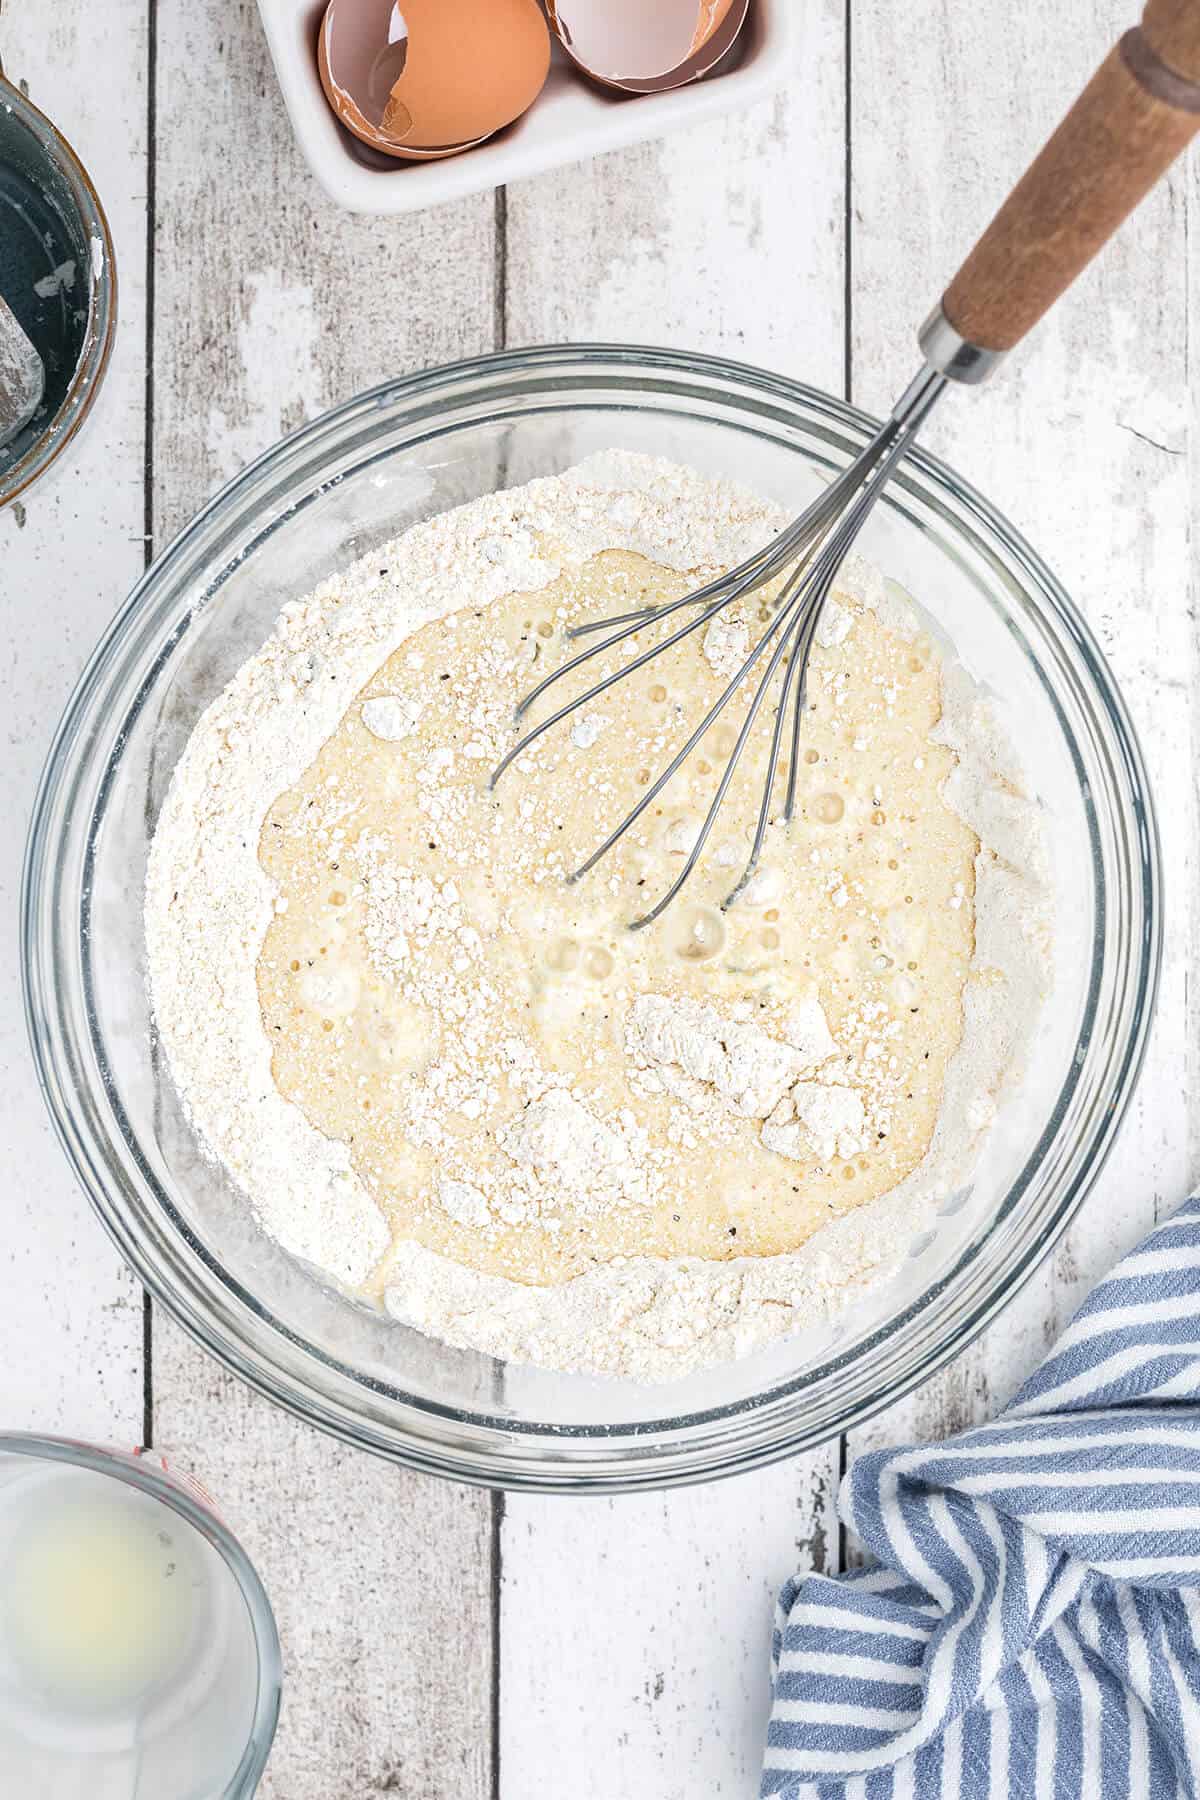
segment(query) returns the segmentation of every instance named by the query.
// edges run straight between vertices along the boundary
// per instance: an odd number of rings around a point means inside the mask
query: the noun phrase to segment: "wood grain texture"
[[[492,195],[400,220],[352,219],[327,203],[299,158],[281,104],[252,0],[205,0],[188,8],[160,7],[158,17],[154,314],[153,525],[160,545],[220,483],[280,435],[329,405],[390,374],[490,348],[494,337]],[[261,1568],[279,1616],[285,1652],[285,1706],[263,1793],[279,1800],[362,1800],[381,1792],[411,1800],[480,1800],[491,1791],[491,1498],[396,1471],[305,1429],[246,1391],[156,1313],[153,1346],[155,1443],[205,1478]]]
[[[1188,81],[1200,81],[1200,14],[1191,0],[1147,0],[1142,16],[1141,31],[1154,54],[1171,70]]]
[[[663,1494],[574,1501],[508,1496],[502,1534],[500,1795],[506,1800],[561,1793],[575,1800],[712,1800],[756,1794],[769,1706],[768,1660],[774,1601],[782,1582],[799,1569],[829,1568],[837,1539],[831,1508],[832,1458],[820,1453],[716,1485]]]
[[[163,543],[215,488],[280,436],[337,401],[389,376],[488,350],[494,344],[494,196],[486,194],[399,219],[353,218],[327,202],[300,157],[282,105],[253,0],[205,0],[199,5],[161,8],[158,24],[154,335],[155,533]]]
[[[381,1794],[409,1800],[471,1800],[492,1794],[491,1506],[488,1497],[463,1486],[414,1475],[329,1440],[230,1378],[160,1314],[155,1314],[155,1442],[172,1463],[200,1475],[256,1565],[272,1600],[285,1652],[284,1695],[278,1738],[260,1790],[263,1800],[365,1800]]]
[[[984,389],[950,394],[926,433],[928,441],[999,505],[1046,557],[1099,635],[1141,734],[1159,810],[1167,874],[1167,934],[1162,989],[1147,1066],[1114,1155],[1067,1237],[988,1333],[944,1374],[852,1436],[848,1451],[942,1435],[995,1413],[1033,1366],[1095,1281],[1153,1220],[1179,1203],[1200,1178],[1200,1017],[1196,981],[1199,877],[1195,776],[1200,730],[1193,557],[1188,554],[1196,487],[1195,395],[1188,392],[1188,211],[1195,208],[1195,172],[1181,163],[1060,305]],[[1070,6],[1022,15],[1020,56],[1014,55],[1012,15],[1002,7],[943,12],[929,32],[914,36],[881,0],[864,0],[855,10],[853,146],[855,307],[853,344],[854,398],[874,411],[887,406],[913,370],[915,327],[1010,172],[1025,163],[1071,91],[1129,16],[1120,5]]]
[[[1137,206],[1200,129],[1200,112],[1181,109],[1158,97],[1138,77],[1133,51],[1144,40],[1136,33],[1109,54],[976,243],[943,295],[943,310],[966,341],[998,352],[1012,349],[1060,297]]]
[[[70,135],[107,205],[120,271],[122,328],[108,378],[89,423],[57,472],[0,515],[0,594],[7,643],[0,667],[5,773],[0,859],[0,1127],[6,1200],[0,1263],[0,1310],[4,1324],[0,1417],[7,1426],[73,1433],[128,1444],[140,1440],[142,1418],[142,1309],[140,1289],[110,1247],[55,1142],[34,1077],[22,1018],[17,947],[20,871],[25,829],[49,739],[70,691],[100,632],[144,565],[142,429],[146,161],[145,10],[141,0],[113,0],[101,42],[94,42],[93,10],[80,0],[61,0],[50,21],[37,0],[10,0],[0,17],[0,50],[8,77]]]
[[[507,190],[504,313],[506,341],[511,344],[587,338],[694,348],[761,363],[839,391],[843,373],[844,75],[841,0],[813,0],[799,32],[795,78],[787,90],[756,108],[514,185]]]
[[[506,1800],[553,1792],[581,1800],[692,1800],[692,1796],[750,1796],[756,1791],[767,1705],[771,1606],[778,1584],[796,1566],[832,1567],[830,1521],[840,1453],[836,1442],[811,1456],[706,1489],[576,1504],[524,1495],[508,1496],[502,1531],[500,1794]],[[574,337],[694,347],[768,365],[838,390],[843,371],[843,12],[829,0],[808,10],[793,87],[756,110],[509,188],[507,196],[505,323],[510,344]]]

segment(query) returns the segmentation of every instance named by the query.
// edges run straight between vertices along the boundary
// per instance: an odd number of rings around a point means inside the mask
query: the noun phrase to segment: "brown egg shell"
[[[536,0],[404,0],[403,8],[387,0],[330,0],[318,36],[318,66],[325,95],[338,118],[357,138],[389,156],[418,160],[440,159],[481,142],[522,113],[539,94],[549,68],[550,36]]]
[[[741,31],[749,9],[750,0],[662,0],[674,7],[679,27],[677,48],[687,50],[667,67],[650,72],[617,74],[610,68],[596,66],[596,52],[589,52],[593,60],[585,60],[571,30],[572,18],[577,26],[585,17],[591,28],[592,43],[603,30],[605,10],[611,0],[546,0],[550,25],[571,62],[592,80],[610,90],[630,94],[661,92],[688,84],[709,72],[730,50]],[[605,63],[622,54],[630,58],[638,53],[629,37],[621,48],[614,42],[605,55]],[[654,58],[649,43],[640,44],[641,53]]]
[[[486,141],[486,135],[466,143],[432,148],[412,148],[389,141],[365,116],[346,90],[335,83],[330,72],[324,28],[318,38],[318,68],[323,88],[331,109],[344,128],[371,150],[394,160],[427,161],[440,160],[460,153]]]

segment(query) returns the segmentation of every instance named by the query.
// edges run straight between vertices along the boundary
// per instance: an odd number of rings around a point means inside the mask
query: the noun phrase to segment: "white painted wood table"
[[[574,337],[693,345],[782,368],[881,410],[911,372],[914,327],[1002,190],[1131,14],[1129,0],[926,6],[918,29],[888,0],[803,0],[803,53],[790,91],[752,113],[414,217],[379,222],[338,214],[300,163],[277,94],[252,1],[1,0],[0,49],[7,70],[76,142],[111,213],[122,279],[120,343],[97,417],[66,474],[0,517],[0,591],[9,652],[0,660],[6,763],[0,843],[4,941],[0,1052],[5,1224],[0,1240],[0,1422],[128,1442],[144,1437],[206,1478],[264,1574],[279,1614],[288,1665],[282,1723],[263,1792],[280,1800],[530,1800],[678,1800],[753,1795],[767,1702],[768,1623],[773,1590],[798,1565],[835,1569],[848,1553],[833,1512],[838,1471],[862,1447],[947,1432],[999,1405],[1097,1275],[1200,1177],[1200,657],[1193,541],[1200,527],[1200,156],[1178,170],[993,388],[942,406],[929,439],[1000,505],[1046,554],[1103,639],[1141,732],[1159,802],[1168,874],[1166,967],[1149,1062],[1117,1151],[1069,1236],[991,1330],[936,1381],[844,1442],[726,1485],[631,1500],[502,1499],[398,1472],[305,1430],[227,1376],[142,1297],[76,1190],[43,1119],[21,1027],[17,966],[17,878],[26,818],[49,734],[90,646],[145,562],[216,486],[286,429],[376,379],[499,346]]]

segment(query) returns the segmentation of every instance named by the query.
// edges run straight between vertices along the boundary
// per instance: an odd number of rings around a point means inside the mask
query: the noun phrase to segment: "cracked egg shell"
[[[398,158],[427,159],[450,155],[483,141],[524,112],[541,91],[549,67],[549,33],[536,0],[402,0],[330,0],[318,33],[318,67],[326,96],[337,117],[354,135],[377,150]]]
[[[627,93],[659,92],[694,81],[709,71],[731,47],[744,23],[750,0],[661,0],[649,7],[644,0],[546,0],[551,25],[571,60],[594,80]]]

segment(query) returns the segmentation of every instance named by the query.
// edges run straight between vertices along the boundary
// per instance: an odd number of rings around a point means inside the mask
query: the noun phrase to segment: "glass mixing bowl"
[[[282,604],[419,519],[614,446],[650,451],[741,482],[795,510],[860,447],[873,422],[838,401],[777,376],[710,358],[656,350],[591,346],[503,353],[386,384],[321,417],[268,452],[221,492],[148,571],[106,635],[77,688],[53,744],[33,820],[27,864],[23,946],[31,1039],[51,1112],[71,1162],[110,1234],[156,1298],[228,1367],[301,1416],[351,1442],[420,1468],[495,1485],[549,1489],[634,1489],[735,1472],[830,1437],[925,1380],[995,1315],[1054,1242],[1100,1170],[1128,1101],[1144,1049],[1160,956],[1160,878],[1155,823],[1140,752],[1119,695],[1085,624],[1042,561],[989,505],[930,455],[910,454],[865,534],[861,548],[908,590],[992,694],[1043,808],[1054,867],[1055,991],[1041,1018],[1027,1078],[997,1119],[978,1167],[886,1286],[857,1300],[833,1323],[667,1386],[646,1387],[507,1365],[435,1342],[349,1300],[266,1239],[231,1183],[199,1154],[155,1045],[147,1002],[141,901],[148,840],[175,763],[199,714],[267,635]]]

